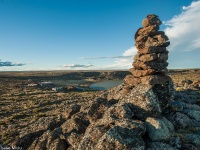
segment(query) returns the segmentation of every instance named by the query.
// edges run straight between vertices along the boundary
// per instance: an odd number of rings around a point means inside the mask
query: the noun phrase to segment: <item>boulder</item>
[[[174,128],[171,122],[169,121],[165,118],[159,118],[161,119],[156,118],[148,117],[145,122],[146,122],[147,132],[149,136],[152,141],[160,141],[160,142],[169,140],[174,130]]]
[[[124,98],[120,100],[120,103],[127,103],[132,104],[132,110],[137,117],[143,120],[150,116],[155,117],[156,117],[160,116],[162,111],[161,112],[161,107],[160,107],[158,98],[156,94],[153,90],[153,86],[149,85],[139,84],[130,91]]]
[[[90,148],[91,149],[127,149],[138,148],[145,149],[145,144],[141,136],[143,135],[145,128],[143,124],[141,122],[124,119],[115,120],[112,124],[106,123],[104,119],[102,119],[95,123],[96,124],[91,124],[86,131],[85,135],[81,141],[78,147],[79,150]],[[143,132],[140,132],[142,128]]]

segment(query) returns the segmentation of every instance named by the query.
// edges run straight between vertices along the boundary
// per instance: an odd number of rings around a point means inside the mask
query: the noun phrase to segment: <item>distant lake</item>
[[[121,84],[122,84],[123,80],[107,80],[109,81],[104,81],[91,84],[89,87],[90,89],[97,90],[105,90],[110,88],[115,87]]]

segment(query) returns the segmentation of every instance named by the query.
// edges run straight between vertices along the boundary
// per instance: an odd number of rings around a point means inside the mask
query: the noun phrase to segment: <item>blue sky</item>
[[[171,41],[171,45],[167,48],[170,50],[169,59],[169,68],[200,68],[200,32],[199,28],[200,24],[200,0],[166,0],[168,1],[155,0],[79,0],[0,0],[0,71],[45,70],[79,69],[89,70],[94,69],[127,69],[131,68],[133,58],[137,51],[134,46],[134,41],[133,36],[138,28],[141,27],[141,23],[147,14],[157,14],[163,22],[160,29],[165,31]]]

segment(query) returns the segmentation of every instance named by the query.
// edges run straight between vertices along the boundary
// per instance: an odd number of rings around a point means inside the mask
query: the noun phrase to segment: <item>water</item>
[[[104,90],[114,87],[118,86],[118,85],[122,84],[123,80],[111,80],[113,81],[109,80],[108,81],[104,81],[91,84],[89,87],[90,89],[97,90]]]

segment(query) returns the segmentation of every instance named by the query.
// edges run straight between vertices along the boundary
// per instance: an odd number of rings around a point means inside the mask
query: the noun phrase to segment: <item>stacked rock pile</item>
[[[134,87],[140,83],[145,84],[155,85],[156,84],[163,84],[168,81],[172,81],[170,77],[165,75],[167,71],[166,67],[168,66],[168,63],[166,62],[168,58],[168,52],[166,48],[166,47],[170,45],[169,39],[168,38],[163,31],[159,31],[159,25],[161,25],[161,22],[157,15],[151,14],[150,13],[142,22],[142,24],[143,28],[139,28],[136,33],[135,36],[135,45],[138,51],[134,58],[133,67],[135,68],[131,68],[130,71],[133,75],[129,75],[124,79],[124,83],[129,87]]]
[[[140,89],[140,86],[143,85],[142,89],[147,89],[152,90],[156,97],[158,98],[156,103],[158,103],[161,110],[163,110],[167,107],[169,103],[173,98],[174,92],[172,79],[167,75],[168,70],[167,69],[168,63],[166,62],[168,58],[168,50],[165,48],[170,45],[169,39],[168,38],[163,31],[159,31],[159,27],[162,23],[157,15],[149,14],[142,22],[142,28],[137,29],[135,36],[135,45],[138,51],[134,58],[133,67],[129,70],[133,75],[127,75],[124,80],[124,85],[123,90],[124,94],[129,93],[133,89]],[[158,112],[162,112],[159,109]]]

